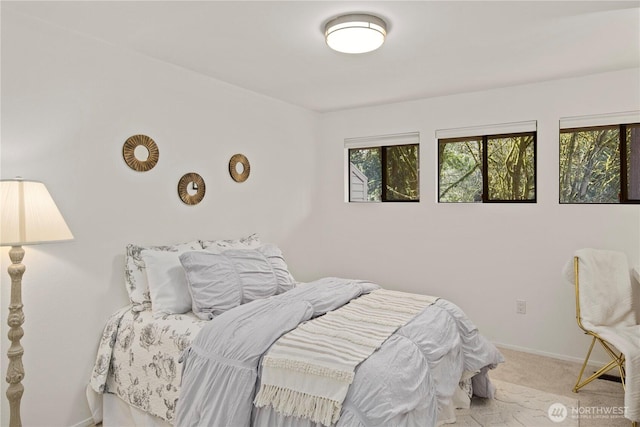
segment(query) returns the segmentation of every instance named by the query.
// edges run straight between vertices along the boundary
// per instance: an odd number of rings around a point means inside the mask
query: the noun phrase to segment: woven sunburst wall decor
[[[145,135],[140,134],[129,137],[125,142],[123,146],[123,156],[125,161],[130,168],[137,171],[143,172],[151,170],[157,163],[159,159],[159,150],[153,139]],[[138,146],[142,146],[146,148],[148,152],[148,156],[146,160],[139,160],[135,155],[135,150]]]
[[[195,205],[201,202],[204,197],[206,188],[204,180],[199,174],[191,172],[183,175],[179,181],[177,189],[178,189],[178,194],[181,200],[186,204],[191,205]],[[190,194],[189,189],[190,187],[192,191],[195,191],[195,194]]]
[[[231,176],[233,180],[240,183],[245,181],[248,179],[250,172],[250,165],[247,157],[242,154],[236,154],[231,157],[229,164],[229,171]],[[237,167],[238,163],[242,165],[242,171],[238,173]]]

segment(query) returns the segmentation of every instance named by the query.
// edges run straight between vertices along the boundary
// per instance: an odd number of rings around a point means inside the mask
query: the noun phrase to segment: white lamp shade
[[[17,180],[0,180],[1,219],[0,226],[0,246],[19,246],[61,241],[72,240],[73,236],[51,196],[43,183],[34,181]]]
[[[378,49],[384,42],[386,34],[386,23],[381,19],[372,15],[358,14],[351,14],[338,17],[328,22],[325,28],[325,38],[327,43],[330,47],[338,52],[356,54],[369,52]]]

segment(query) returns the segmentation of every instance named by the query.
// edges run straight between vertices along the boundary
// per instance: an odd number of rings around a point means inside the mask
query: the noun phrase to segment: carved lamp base
[[[23,307],[21,293],[21,282],[25,267],[21,262],[24,256],[24,249],[20,246],[12,246],[9,252],[9,256],[13,264],[8,267],[8,272],[11,278],[11,298],[9,307],[8,324],[10,328],[8,335],[11,344],[8,352],[9,364],[7,372],[6,380],[9,384],[6,394],[9,401],[10,409],[10,427],[21,427],[22,424],[20,414],[20,402],[24,391],[24,387],[21,382],[24,377],[24,368],[22,362],[23,348],[20,343],[20,339],[24,336],[24,332],[21,326],[24,322]]]

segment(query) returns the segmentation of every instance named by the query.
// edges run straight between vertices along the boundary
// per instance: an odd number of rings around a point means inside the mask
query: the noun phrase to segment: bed
[[[485,339],[458,306],[441,298],[386,290],[371,282],[338,278],[324,278],[307,283],[295,283],[277,246],[262,243],[256,235],[240,240],[202,241],[159,247],[128,246],[125,258],[126,283],[132,303],[114,313],[104,327],[87,393],[94,420],[104,425],[201,426],[313,427],[328,426],[434,426],[455,421],[455,408],[469,406],[471,394],[491,398],[495,392],[487,373],[504,359],[497,349]]]

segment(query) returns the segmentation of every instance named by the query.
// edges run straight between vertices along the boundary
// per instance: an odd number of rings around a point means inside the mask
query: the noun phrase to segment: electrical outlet
[[[526,301],[522,300],[516,300],[516,313],[519,314],[526,314]]]

